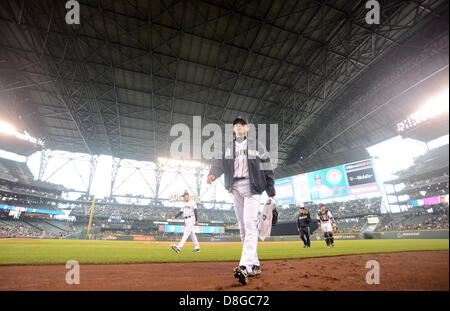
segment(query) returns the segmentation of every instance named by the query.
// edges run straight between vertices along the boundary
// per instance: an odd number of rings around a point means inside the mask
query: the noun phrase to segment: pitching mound
[[[302,259],[262,261],[262,275],[251,278],[248,285],[242,286],[233,277],[232,271],[237,262],[163,263],[136,264],[80,265],[80,285],[66,285],[65,278],[67,270],[64,265],[14,266],[0,266],[0,290],[97,290],[138,291],[233,290],[302,291],[307,290],[331,291],[340,290],[348,291],[367,290],[430,290],[449,291],[449,251],[428,251],[426,252],[414,252],[379,254],[357,255]],[[365,280],[368,270],[365,266],[368,260],[377,260],[380,266],[380,285],[368,285]]]

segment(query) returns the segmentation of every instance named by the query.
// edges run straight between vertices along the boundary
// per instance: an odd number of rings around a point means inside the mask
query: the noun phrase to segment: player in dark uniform
[[[297,220],[298,226],[298,230],[301,238],[304,243],[304,248],[310,248],[310,228],[311,218],[309,212],[306,212],[304,207],[300,207],[300,213]]]

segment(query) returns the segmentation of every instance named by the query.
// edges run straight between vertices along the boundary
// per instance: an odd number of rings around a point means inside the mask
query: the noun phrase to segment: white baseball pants
[[[249,179],[243,179],[234,182],[232,192],[234,203],[234,207],[240,230],[240,234],[243,247],[239,265],[246,267],[248,272],[251,272],[254,265],[260,265],[257,253],[258,234],[257,225],[257,221],[259,209],[260,195],[252,195],[250,191],[250,183]]]
[[[195,222],[195,218],[196,217],[192,216],[186,219],[185,220],[184,231],[183,236],[177,247],[181,250],[189,236],[190,234],[191,238],[191,239],[194,243],[195,249],[199,249],[200,247],[194,230]]]
[[[321,223],[321,229],[323,233],[328,232],[333,232],[333,228],[331,222],[324,222],[326,223]]]

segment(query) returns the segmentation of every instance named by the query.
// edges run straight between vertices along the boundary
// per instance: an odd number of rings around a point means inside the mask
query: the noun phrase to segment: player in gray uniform
[[[260,264],[257,253],[257,245],[258,239],[257,222],[261,192],[265,191],[274,203],[275,192],[273,172],[270,165],[270,159],[268,153],[263,145],[259,142],[247,136],[249,128],[247,121],[244,118],[240,117],[235,119],[233,123],[234,135],[234,140],[232,144],[225,146],[225,157],[221,157],[212,164],[210,172],[207,179],[208,185],[223,174],[225,175],[225,188],[232,193],[234,203],[234,207],[240,230],[240,234],[243,247],[239,266],[234,269],[234,277],[239,279],[240,283],[247,284],[248,280],[248,276],[253,276],[261,273]]]
[[[185,220],[185,224],[183,229],[184,233],[182,238],[178,245],[171,244],[171,248],[177,253],[179,253],[184,245],[184,244],[190,235],[194,245],[194,252],[200,252],[200,247],[194,230],[194,226],[198,226],[197,206],[195,201],[191,200],[190,199],[189,195],[186,191],[183,195],[184,201],[185,201],[182,208],[176,215],[171,218],[174,219],[180,217],[182,214]]]

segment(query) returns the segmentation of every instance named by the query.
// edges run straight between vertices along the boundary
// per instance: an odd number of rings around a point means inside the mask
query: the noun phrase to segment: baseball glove
[[[274,203],[275,208],[272,211],[272,224],[273,226],[277,224],[278,220],[278,211],[276,206]]]
[[[337,225],[334,224],[333,227],[333,231],[334,233],[338,232],[338,228]]]

